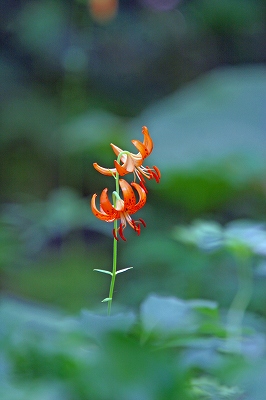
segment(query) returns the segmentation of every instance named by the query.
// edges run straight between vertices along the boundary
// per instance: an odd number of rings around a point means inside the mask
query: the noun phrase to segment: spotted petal
[[[131,186],[128,182],[123,179],[120,179],[119,182],[121,189],[123,194],[125,207],[125,211],[127,211],[131,213],[130,211],[133,210],[136,203],[136,198],[133,190]]]
[[[119,218],[119,212],[113,207],[108,198],[107,193],[107,188],[105,188],[102,192],[101,196],[100,197],[100,211],[96,206],[96,202],[95,202],[97,195],[98,194],[93,194],[91,201],[91,208],[93,213],[97,218],[107,222],[113,222],[114,220]]]
[[[151,138],[147,127],[145,126],[142,127],[142,132],[144,136],[144,141],[143,143],[144,145],[147,149],[149,154],[151,154],[151,153],[153,149],[153,142]]]
[[[136,183],[132,183],[131,185],[126,181],[122,179],[120,179],[119,183],[124,196],[125,210],[126,211],[130,214],[132,214],[136,212],[145,205],[146,201],[146,195],[145,191],[140,185]],[[139,196],[139,200],[140,201],[136,202],[136,198],[133,190],[132,187],[134,187],[137,191]]]
[[[128,174],[128,172],[127,168],[124,167],[124,165],[120,165],[116,160],[114,162],[115,168],[120,176],[124,176],[124,175]]]
[[[149,156],[150,153],[149,152],[145,145],[138,140],[132,140],[132,142],[137,149],[138,149],[140,154],[141,154],[142,158],[142,160]]]
[[[93,214],[99,219],[108,222],[112,222],[115,218],[112,219],[110,215],[105,214],[104,212],[98,210],[96,206],[95,200],[97,196],[95,193],[92,197],[91,202],[91,207]]]
[[[133,212],[136,212],[145,205],[146,201],[146,194],[145,189],[141,187],[142,186],[134,182],[130,184],[137,190],[139,197],[139,201],[135,204],[134,209],[135,211]]]
[[[111,203],[108,197],[108,191],[106,187],[102,192],[100,198],[100,207],[101,211],[102,211],[106,214],[110,216],[112,216],[116,214],[117,212]]]

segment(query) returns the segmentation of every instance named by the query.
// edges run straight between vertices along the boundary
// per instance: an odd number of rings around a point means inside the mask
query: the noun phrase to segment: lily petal
[[[153,149],[153,142],[151,138],[147,127],[145,126],[142,127],[142,132],[144,136],[144,143],[143,143],[144,145],[147,149],[150,155]]]
[[[131,186],[128,182],[123,179],[120,179],[119,182],[123,195],[124,199],[125,211],[129,211],[131,214],[136,204],[136,198],[133,190]]]
[[[112,144],[110,144],[116,156],[118,156],[122,151],[123,153],[123,150],[117,146],[111,143]],[[126,154],[123,154],[121,157],[121,161],[123,164],[126,160]]]
[[[91,207],[93,214],[99,219],[108,222],[112,222],[116,219],[116,215],[112,215],[112,216],[98,210],[96,206],[95,200],[97,196],[95,193],[92,197],[91,202]]]
[[[145,189],[140,185],[134,182],[130,184],[137,190],[139,197],[139,201],[135,204],[134,208],[135,212],[137,211],[145,205],[146,201],[146,193]]]
[[[115,160],[114,162],[115,168],[120,176],[123,176],[127,174],[128,172],[128,170],[123,166],[122,166]]]
[[[108,197],[108,191],[106,187],[102,192],[100,196],[100,205],[101,211],[102,211],[106,214],[110,216],[112,216],[116,214],[117,212],[113,206],[112,205]]]
[[[108,176],[112,176],[116,174],[116,169],[114,168],[110,169],[101,167],[101,166],[96,163],[93,163],[93,167],[99,172],[104,175]]]
[[[145,145],[138,140],[133,140],[131,141],[134,145],[139,151],[142,157],[142,159],[144,159],[149,156],[150,153],[149,152]]]

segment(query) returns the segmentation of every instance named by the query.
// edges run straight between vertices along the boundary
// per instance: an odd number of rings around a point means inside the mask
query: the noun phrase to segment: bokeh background
[[[240,219],[265,222],[266,212],[266,65],[266,5],[264,0],[30,0],[13,0],[0,3],[1,54],[0,59],[0,203],[0,281],[2,296],[52,306],[74,313],[83,308],[103,310],[101,300],[108,294],[109,276],[93,272],[93,268],[112,269],[112,226],[93,217],[90,208],[90,196],[113,183],[110,179],[98,174],[91,165],[96,161],[105,167],[113,164],[113,155],[109,142],[134,151],[130,139],[142,139],[141,126],[147,125],[154,142],[154,151],[147,162],[160,168],[162,175],[161,183],[149,182],[149,201],[139,214],[148,225],[139,238],[128,228],[126,232],[127,242],[119,242],[119,268],[135,267],[117,278],[115,297],[116,304],[136,308],[150,292],[184,298],[202,298],[216,300],[223,308],[229,305],[235,293],[236,280],[233,260],[225,254],[206,254],[176,241],[172,231],[180,224],[189,224],[196,219],[213,220],[223,224]],[[265,267],[255,278],[256,290],[249,308],[265,317]]]

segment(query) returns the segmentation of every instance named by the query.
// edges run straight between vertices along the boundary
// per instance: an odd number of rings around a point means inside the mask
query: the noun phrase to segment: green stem
[[[109,295],[110,300],[108,302],[108,315],[110,315],[111,311],[113,295],[115,283],[117,266],[117,241],[114,237],[113,242],[113,261],[112,276],[110,284]],[[114,229],[117,230],[117,220],[115,220],[114,223]]]
[[[108,309],[108,315],[110,315],[111,311],[113,296],[114,289],[116,276],[117,266],[117,241],[114,237],[113,242],[113,261],[112,272],[112,276],[110,284],[109,294]],[[116,188],[116,193],[119,193],[119,175],[117,171],[115,176]],[[114,223],[114,231],[117,232],[117,226],[118,228],[117,220],[115,220]],[[114,195],[114,207],[116,204],[116,198]],[[120,161],[120,158],[120,156],[121,152],[118,157]]]
[[[114,289],[116,276],[117,266],[117,241],[114,237],[113,244],[113,258],[112,275],[109,292],[108,311],[107,309],[108,315],[110,315],[111,311],[113,296]],[[119,176],[118,172],[114,175],[115,183],[115,188],[116,186],[115,192],[113,198],[114,203],[114,207],[116,206],[117,196],[119,196]],[[121,159],[121,158],[123,154],[129,154],[129,152],[127,151],[122,151],[118,154],[117,161],[119,164]],[[118,225],[116,219],[114,222],[114,230],[116,234],[117,232]]]
[[[117,161],[119,164],[122,156],[123,155],[125,154],[128,155],[131,153],[128,151],[122,151],[118,154],[117,159]]]
[[[229,309],[227,316],[227,350],[237,352],[241,352],[241,341],[243,325],[243,321],[246,309],[251,299],[253,287],[253,281],[252,270],[251,266],[250,257],[237,257],[238,261],[237,265],[238,275],[238,289],[236,294]]]

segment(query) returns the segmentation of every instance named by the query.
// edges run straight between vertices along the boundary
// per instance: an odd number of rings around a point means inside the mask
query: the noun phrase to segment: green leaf
[[[112,276],[113,275],[112,272],[106,270],[98,269],[93,269],[93,271],[95,271],[103,273],[108,274]]]
[[[191,308],[188,302],[174,297],[165,297],[152,294],[141,304],[140,315],[143,329],[146,334],[152,334],[161,338],[167,338],[167,337],[186,332],[187,335],[194,332],[197,325],[197,319],[195,313]]]
[[[111,332],[115,332],[126,333],[130,331],[132,327],[137,321],[137,316],[132,312],[120,313],[116,313],[109,315],[98,315],[91,311],[87,310],[82,310],[80,319],[81,325],[82,330],[88,335],[98,341],[100,340]]]
[[[112,300],[113,299],[109,297],[104,299],[103,298],[102,302],[108,302]]]
[[[133,268],[134,267],[128,267],[123,269],[122,269],[118,271],[116,271],[116,276],[118,274],[126,271]]]
[[[218,306],[216,302],[210,300],[200,299],[194,299],[192,300],[188,300],[187,302],[190,306],[192,309],[196,310],[201,313],[215,318],[218,316]]]

